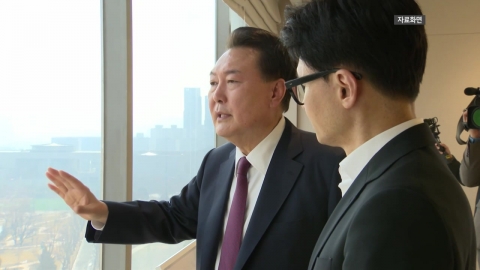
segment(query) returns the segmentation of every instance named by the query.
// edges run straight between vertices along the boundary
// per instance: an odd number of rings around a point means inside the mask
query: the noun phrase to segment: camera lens
[[[480,127],[480,107],[476,107],[472,112],[472,122],[476,127]]]
[[[474,105],[473,106],[469,106],[467,109],[467,128],[478,129],[480,129],[480,106]]]

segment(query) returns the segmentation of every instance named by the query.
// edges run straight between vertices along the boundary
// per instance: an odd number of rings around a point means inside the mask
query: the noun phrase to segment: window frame
[[[132,199],[132,141],[133,137],[132,122],[133,115],[132,106],[132,0],[102,0],[100,3],[101,7],[102,37],[102,150],[102,199],[114,201],[128,201]],[[131,270],[132,254],[132,245],[112,245],[102,244],[101,255],[101,266],[103,270],[112,270],[120,269]],[[229,8],[222,0],[216,0],[216,58],[220,57],[225,50],[226,41],[230,33]],[[215,145],[219,146],[227,142],[222,138],[215,135]]]

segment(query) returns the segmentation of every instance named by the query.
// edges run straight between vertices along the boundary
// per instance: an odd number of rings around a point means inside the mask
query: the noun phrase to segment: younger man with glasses
[[[394,15],[422,16],[421,10],[414,0],[314,0],[304,6],[289,10],[281,37],[292,55],[300,59],[297,69],[300,78],[285,83],[296,96],[296,102],[302,102],[316,132],[317,139],[322,143],[343,148],[348,156],[340,163],[342,198],[320,235],[310,261],[309,269],[371,270],[376,269],[436,269],[475,269],[475,237],[471,209],[464,193],[435,148],[435,142],[427,125],[415,116],[414,104],[424,72],[427,52],[427,40],[424,25],[394,25]],[[301,91],[305,91],[302,101]],[[302,90],[297,87],[303,84]]]

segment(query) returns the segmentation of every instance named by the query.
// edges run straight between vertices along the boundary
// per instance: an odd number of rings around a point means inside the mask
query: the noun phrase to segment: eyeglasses
[[[339,70],[341,68],[335,68],[311,74],[285,82],[285,85],[289,93],[298,105],[304,105],[305,90],[305,86],[303,84],[326,76]],[[357,80],[362,79],[362,75],[356,72],[350,71]]]

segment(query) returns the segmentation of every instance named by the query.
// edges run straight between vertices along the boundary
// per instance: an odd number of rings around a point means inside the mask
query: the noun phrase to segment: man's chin
[[[230,137],[230,133],[229,131],[222,128],[218,128],[216,127],[215,129],[216,135],[224,138],[228,140],[228,137]]]
[[[323,136],[323,137],[318,135],[318,132],[316,137],[317,139],[317,140],[320,144],[334,147],[338,147],[343,148],[340,141],[339,140],[335,140],[332,138],[327,137]]]

